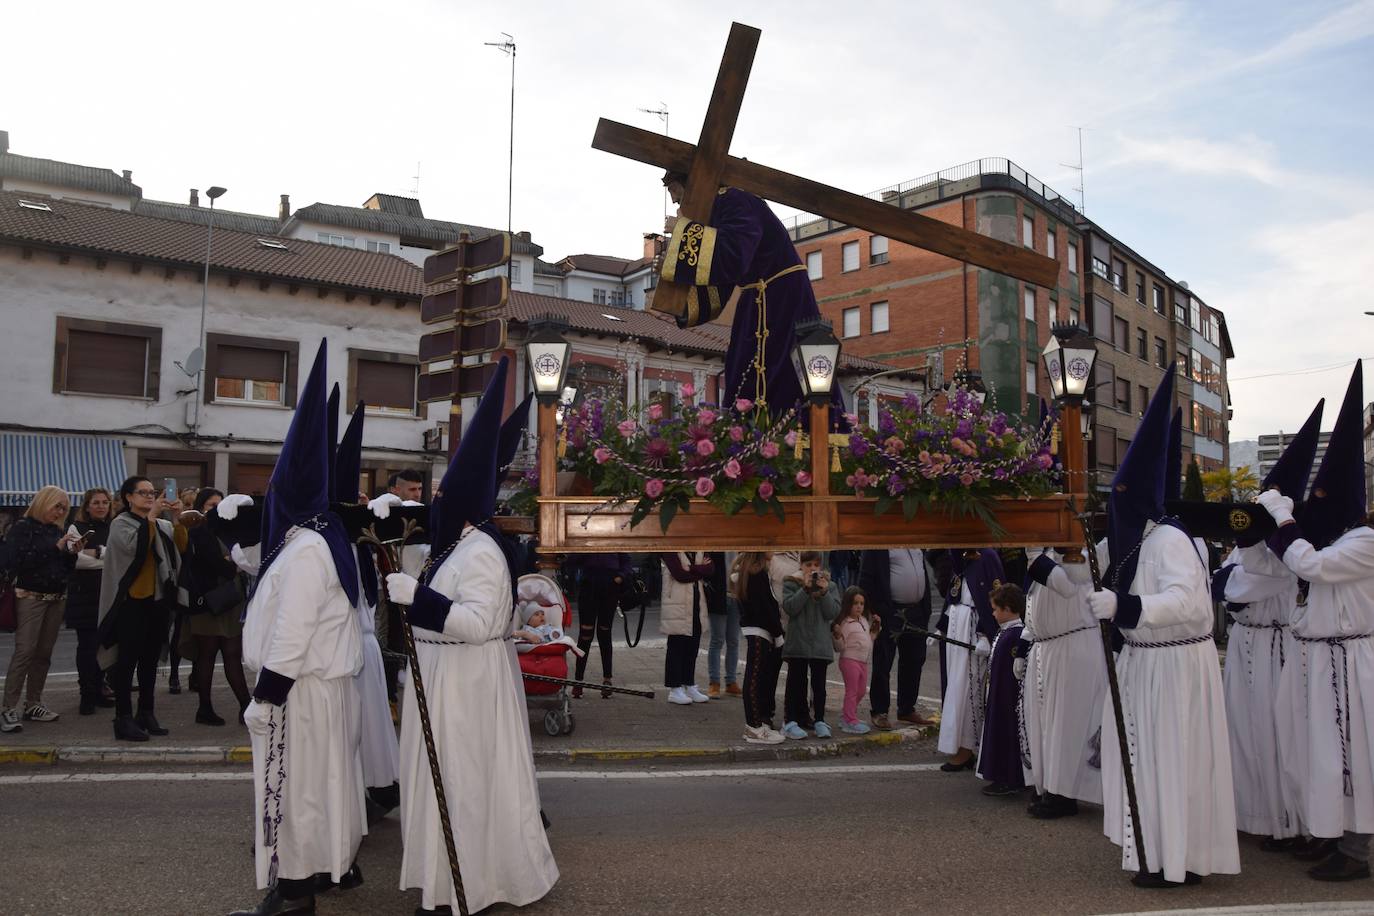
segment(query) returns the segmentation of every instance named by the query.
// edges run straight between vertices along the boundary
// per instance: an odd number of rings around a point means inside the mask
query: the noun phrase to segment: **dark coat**
[[[1020,735],[1019,702],[1021,685],[1014,675],[1014,660],[1028,654],[1030,644],[1022,639],[1023,625],[1018,622],[999,632],[995,639],[989,665],[987,704],[978,763],[978,776],[995,782],[1018,787],[1024,786]]]
[[[76,554],[58,548],[56,544],[63,536],[64,530],[56,525],[39,522],[29,516],[19,518],[6,535],[5,544],[7,565],[14,573],[16,587],[40,594],[60,594],[65,592],[76,563]]]
[[[100,592],[103,568],[79,569],[73,571],[68,587],[65,611],[65,623],[72,628],[94,628],[97,624]],[[87,535],[86,549],[105,547],[109,527],[109,520],[74,522],[79,531]]]
[[[226,557],[224,547],[218,537],[206,525],[190,529],[187,536],[187,548],[182,559],[180,584],[187,590],[189,597],[189,613],[195,613],[198,609],[197,599],[239,574],[236,565]]]
[[[864,550],[862,554],[858,585],[865,591],[866,605],[873,614],[886,621],[891,617],[894,606],[890,590],[890,558],[887,550]],[[917,605],[921,616],[916,619],[928,620],[931,607],[931,595],[935,580],[928,562],[926,568],[926,591]]]

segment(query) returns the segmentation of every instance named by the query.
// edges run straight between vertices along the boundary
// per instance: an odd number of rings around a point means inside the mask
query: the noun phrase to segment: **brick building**
[[[1050,389],[1038,355],[1048,341],[1052,322],[1078,321],[1100,340],[1089,463],[1107,477],[1115,470],[1160,373],[1173,360],[1179,365],[1178,405],[1184,409],[1184,461],[1196,454],[1204,469],[1226,466],[1228,407],[1224,361],[1233,356],[1223,314],[1207,307],[1197,295],[1084,217],[1066,199],[1007,159],[983,159],[875,192],[873,197],[1004,241],[1029,247],[1061,262],[1056,286],[1045,289],[824,219],[801,217],[791,220],[791,235],[808,269],[822,313],[832,321],[848,352],[895,365],[929,367],[932,386],[963,365],[980,373],[1002,409],[1017,414],[1033,410]]]

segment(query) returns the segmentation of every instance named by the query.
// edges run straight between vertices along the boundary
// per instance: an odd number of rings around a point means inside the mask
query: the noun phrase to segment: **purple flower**
[[[906,484],[900,477],[895,474],[891,474],[888,479],[887,488],[889,495],[896,496],[904,492],[906,488]]]
[[[856,458],[862,458],[869,450],[869,444],[862,434],[855,433],[850,435],[849,446],[851,454]]]
[[[646,460],[651,464],[657,465],[662,463],[668,457],[670,450],[670,445],[665,439],[657,437],[649,440],[646,444],[645,449]]]
[[[966,418],[958,421],[955,428],[955,436],[965,439],[972,435],[973,425],[971,420]]]
[[[773,478],[777,476],[777,472],[775,468],[770,465],[762,465],[759,470],[759,475],[766,478]]]
[[[879,433],[886,438],[896,433],[897,427],[895,420],[890,412],[886,410],[879,411]]]
[[[919,412],[921,406],[921,402],[919,397],[913,392],[909,392],[904,397],[902,403],[902,408]]]

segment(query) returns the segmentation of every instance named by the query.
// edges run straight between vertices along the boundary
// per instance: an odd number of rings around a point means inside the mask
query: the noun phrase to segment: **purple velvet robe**
[[[1024,786],[1019,710],[1020,684],[1013,673],[1014,660],[1028,655],[1030,644],[1022,639],[1023,625],[1018,621],[999,632],[994,640],[990,659],[986,714],[984,721],[977,772],[981,778],[1016,787]]]

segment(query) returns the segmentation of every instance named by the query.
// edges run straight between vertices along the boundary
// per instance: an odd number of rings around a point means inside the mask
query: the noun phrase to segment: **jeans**
[[[75,661],[78,674],[80,700],[93,702],[102,699],[104,683],[104,676],[97,659],[99,647],[98,629],[94,626],[87,627],[83,626],[74,628],[77,639]]]
[[[926,655],[925,637],[909,632],[909,628],[927,628],[930,615],[929,609],[923,612],[916,605],[898,605],[886,614],[880,615],[881,631],[874,640],[871,669],[870,705],[873,716],[888,713],[891,698],[890,673],[895,656],[897,663],[897,711],[899,715],[911,714],[915,710],[922,671]]]
[[[830,663],[823,659],[789,658],[787,662],[787,675],[785,685],[785,717],[787,722],[794,722],[805,728],[812,728],[816,721],[824,721],[826,697],[826,670]],[[808,709],[807,698],[808,676],[810,680],[812,706]]]
[[[3,707],[19,709],[21,693],[29,704],[40,704],[50,665],[52,650],[57,639],[63,618],[64,602],[63,598],[47,601],[34,597],[17,597],[15,607],[16,626],[13,653],[10,659],[5,681]]]
[[[711,632],[708,651],[708,670],[709,682],[715,684],[722,683],[720,665],[722,645],[725,650],[725,662],[726,668],[724,681],[727,685],[736,683],[739,657],[740,630],[739,619],[739,604],[733,596],[726,596],[726,614],[710,614]]]
[[[842,723],[853,725],[858,723],[857,705],[862,698],[868,678],[868,664],[857,659],[849,658],[840,658],[838,664],[845,687],[841,718]]]
[[[743,698],[747,726],[754,727],[771,722],[775,713],[777,682],[782,665],[781,650],[770,638],[751,635],[747,637],[746,662],[743,691]]]
[[[112,687],[115,693],[116,716],[128,716],[133,714],[132,687],[134,676],[137,671],[139,690],[138,709],[140,713],[153,713],[157,671],[162,647],[168,635],[169,611],[161,601],[154,599],[128,599],[119,609],[116,623],[117,659],[111,670]]]
[[[599,646],[603,680],[612,678],[613,639],[612,626],[615,618],[622,586],[615,584],[613,576],[599,571],[586,573],[583,579],[577,601],[579,622],[578,647],[585,653],[589,652],[594,636]],[[575,676],[579,681],[583,679],[589,656],[585,654],[575,662]]]

